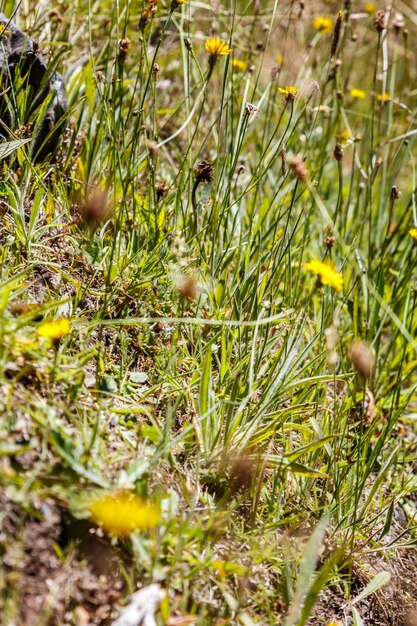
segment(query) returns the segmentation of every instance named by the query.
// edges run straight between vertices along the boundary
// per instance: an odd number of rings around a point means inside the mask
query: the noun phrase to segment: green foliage
[[[159,624],[174,624],[179,615],[198,624],[278,624],[297,626],[334,621],[345,609],[356,624],[367,623],[364,600],[389,585],[388,561],[415,541],[413,492],[415,488],[416,310],[415,270],[417,225],[415,161],[415,51],[409,47],[417,15],[407,4],[406,33],[395,21],[396,1],[382,34],[375,29],[372,15],[348,2],[314,3],[302,12],[296,2],[193,2],[176,7],[169,2],[91,2],[62,3],[50,15],[17,7],[17,23],[41,42],[52,68],[64,73],[69,106],[64,141],[56,157],[36,164],[30,158],[30,139],[21,137],[28,95],[20,81],[2,103],[18,116],[11,120],[12,139],[0,144],[2,172],[0,184],[0,385],[0,483],[4,489],[4,519],[18,519],[19,531],[12,535],[6,522],[0,542],[8,575],[9,545],[25,551],[25,529],[44,521],[46,501],[60,507],[62,545],[54,544],[64,570],[81,551],[83,523],[91,536],[104,534],[89,520],[88,503],[97,493],[126,490],[161,504],[161,526],[121,539],[98,537],[117,562],[120,604],[139,586],[161,580],[169,595],[158,616]],[[15,623],[26,594],[10,575],[10,589],[0,588],[6,623]],[[312,20],[323,12],[334,20],[346,8],[336,58],[330,56],[333,35],[315,30]],[[60,339],[44,339],[38,331],[42,321],[69,317],[71,330]],[[232,46],[232,53],[213,60],[204,49],[204,37],[213,34]],[[376,365],[354,361],[350,348],[358,338],[367,343]],[[64,623],[58,602],[33,624]],[[61,604],[73,619],[80,600],[66,597]],[[34,132],[49,103],[30,111]],[[367,566],[376,553],[381,561],[370,575]],[[398,528],[398,510],[406,512],[405,527]],[[16,3],[3,2],[3,10],[10,15]],[[304,264],[322,261],[321,273]],[[338,607],[321,601],[333,593]],[[91,620],[99,619],[85,599]]]

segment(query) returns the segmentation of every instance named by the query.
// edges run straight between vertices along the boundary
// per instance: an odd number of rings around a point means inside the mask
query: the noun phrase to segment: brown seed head
[[[196,299],[198,295],[198,285],[196,280],[194,277],[190,276],[183,281],[178,288],[179,295],[185,300],[192,301]]]
[[[285,144],[283,144],[281,151],[281,167],[282,175],[284,179],[287,174],[288,170],[287,157],[287,152]]]
[[[374,353],[369,343],[362,340],[358,340],[353,343],[350,349],[350,360],[353,366],[363,379],[369,379],[374,375],[376,361]]]
[[[200,183],[207,184],[213,181],[214,175],[214,167],[211,163],[206,160],[202,160],[196,167],[194,171],[194,174],[196,178],[196,181],[199,185]]]
[[[84,224],[91,228],[93,230],[97,229],[99,226],[110,218],[113,212],[109,203],[108,192],[98,189],[93,189],[92,191],[88,192],[84,202],[81,208],[81,214]]]
[[[309,173],[302,158],[298,157],[293,157],[289,162],[291,167],[299,181],[303,182],[307,181],[309,177]]]
[[[344,150],[341,144],[337,143],[334,150],[334,156],[337,161],[341,161],[343,159],[344,155]]]
[[[157,4],[158,0],[148,0],[147,4],[143,10],[140,17],[139,22],[139,28],[143,31],[148,23],[152,18],[157,9]]]
[[[380,33],[386,28],[386,12],[383,10],[379,10],[376,14],[374,20],[374,25],[377,31]]]
[[[229,472],[229,484],[232,496],[249,491],[253,481],[256,469],[256,462],[252,455],[252,450],[247,450],[239,455],[232,463]]]
[[[336,56],[337,51],[340,39],[340,38],[344,16],[343,11],[339,11],[338,16],[336,20],[333,37],[331,51],[331,57],[332,57]]]
[[[157,181],[155,184],[155,188],[156,196],[158,201],[168,192],[169,188],[169,184],[165,181]]]
[[[130,40],[126,38],[124,38],[119,41],[118,48],[118,58],[119,62],[123,63],[126,59],[128,50],[130,46]]]
[[[401,195],[401,193],[398,189],[396,185],[393,185],[390,194],[390,200],[393,202],[399,199]]]

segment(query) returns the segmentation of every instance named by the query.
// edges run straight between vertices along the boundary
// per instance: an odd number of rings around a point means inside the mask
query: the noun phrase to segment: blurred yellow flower
[[[409,233],[413,238],[417,240],[417,228],[414,228],[410,230]]]
[[[205,42],[205,48],[207,53],[214,57],[226,56],[230,55],[232,50],[227,43],[223,41],[216,37],[208,37]]]
[[[344,144],[348,142],[350,138],[351,137],[348,129],[345,129],[339,133],[339,142]]]
[[[320,279],[322,285],[327,285],[333,288],[335,291],[340,292],[343,287],[343,276],[335,270],[334,266],[329,262],[322,262],[318,260],[313,260],[309,262],[304,264],[305,269],[312,272],[317,275]]]
[[[374,3],[372,2],[368,2],[367,4],[366,2],[364,9],[366,13],[371,14],[375,12],[376,8]]]
[[[289,85],[291,86],[287,86],[284,88],[280,88],[279,86],[278,91],[281,93],[294,96],[298,93],[299,89],[295,86],[293,85]]]
[[[138,498],[134,494],[127,492],[118,492],[120,493],[107,494],[102,497],[95,500],[90,504],[89,509],[92,520],[100,526],[107,532],[112,535],[119,536],[126,536],[137,530],[144,530],[157,526],[160,520],[160,509],[158,506],[145,502]]]
[[[388,93],[384,93],[382,94],[378,94],[377,96],[377,100],[381,102],[386,102],[390,100],[391,100],[391,95]]]
[[[332,19],[326,17],[320,16],[316,17],[313,21],[313,27],[318,31],[323,34],[328,34],[332,32],[333,27],[333,23]]]
[[[279,55],[278,54],[275,58],[275,60],[278,65],[282,65],[283,61],[283,56]]]
[[[233,59],[232,64],[233,67],[237,70],[243,72],[245,72],[247,68],[247,64],[244,60],[238,59]]]
[[[298,87],[297,87],[293,85],[289,85],[284,88],[280,88],[279,86],[278,90],[279,92],[286,95],[286,101],[289,102],[295,101],[294,100],[299,90]]]
[[[59,319],[48,322],[43,323],[37,327],[37,333],[40,337],[49,339],[58,340],[62,338],[70,332],[70,321],[66,318],[59,318]]]
[[[356,88],[352,88],[350,91],[350,95],[354,98],[358,99],[362,99],[366,98],[366,92],[361,89]]]

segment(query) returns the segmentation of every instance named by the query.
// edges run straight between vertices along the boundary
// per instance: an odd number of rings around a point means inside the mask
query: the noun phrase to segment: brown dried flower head
[[[121,64],[125,61],[130,45],[130,40],[126,38],[124,38],[119,41],[118,48],[118,60]]]
[[[401,193],[396,185],[393,185],[391,189],[390,196],[390,200],[393,202],[397,200],[401,197]]]
[[[143,31],[148,23],[152,18],[157,9],[157,0],[148,0],[147,4],[143,10],[140,17],[139,22],[139,28]]]
[[[343,19],[344,19],[344,15],[342,11],[339,11],[338,16],[336,20],[333,37],[331,51],[331,57],[332,57],[336,56],[341,34]]]
[[[155,188],[156,196],[158,201],[168,192],[169,188],[169,184],[165,181],[157,181],[155,184]]]
[[[362,340],[358,340],[353,343],[350,349],[350,360],[353,366],[363,379],[371,379],[375,371],[375,366],[376,362],[375,355],[369,343]]]
[[[291,167],[299,181],[303,182],[307,181],[309,177],[309,173],[305,164],[302,158],[298,157],[293,157],[288,161]]]
[[[113,212],[109,202],[108,194],[107,190],[104,191],[100,189],[96,188],[87,193],[85,200],[81,207],[81,214],[83,223],[93,230],[95,230],[102,224],[110,218]]]
[[[180,296],[185,300],[192,301],[196,299],[198,295],[198,285],[196,280],[193,276],[189,276],[179,285],[178,290]]]
[[[202,160],[196,167],[194,171],[194,174],[196,178],[196,182],[200,184],[200,183],[207,184],[213,181],[214,173],[214,167],[211,163],[206,160]]]
[[[374,20],[374,25],[377,31],[380,33],[386,28],[386,12],[383,10],[379,10],[376,14]]]
[[[334,156],[337,161],[341,161],[343,159],[344,155],[344,150],[341,144],[339,143],[337,143],[334,150]]]

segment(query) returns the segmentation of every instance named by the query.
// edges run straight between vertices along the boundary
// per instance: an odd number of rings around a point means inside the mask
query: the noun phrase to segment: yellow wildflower
[[[38,326],[37,331],[38,336],[45,338],[54,340],[58,341],[70,332],[70,321],[65,318],[60,318],[49,322],[45,322]]]
[[[377,100],[381,102],[386,102],[390,100],[391,100],[391,95],[388,93],[384,93],[382,94],[378,94],[377,96]]]
[[[275,60],[278,65],[282,65],[283,61],[283,56],[279,55],[278,54],[275,58]]]
[[[239,71],[244,72],[245,72],[247,68],[247,64],[244,60],[238,59],[233,59],[232,64],[233,68],[234,68]]]
[[[364,8],[365,12],[369,14],[373,14],[375,12],[376,8],[374,3],[373,2],[370,2],[366,3]]]
[[[206,52],[215,58],[222,56],[229,56],[232,50],[227,43],[223,41],[217,37],[208,37],[205,42],[205,46]]]
[[[305,269],[312,272],[317,275],[320,279],[322,285],[327,285],[333,288],[335,291],[340,292],[343,287],[343,276],[335,270],[334,266],[329,262],[322,262],[318,260],[313,260],[309,262],[304,264]]]
[[[147,503],[138,498],[134,494],[127,492],[118,492],[120,493],[108,494],[95,500],[90,504],[89,509],[92,520],[104,529],[108,533],[115,536],[126,536],[137,530],[144,530],[157,526],[160,520],[160,507]]]
[[[417,240],[417,228],[414,228],[410,230],[409,233],[413,238]]]
[[[354,98],[358,99],[362,99],[366,98],[366,92],[361,89],[356,88],[352,88],[350,91],[350,95]]]
[[[351,137],[348,129],[344,129],[344,130],[340,132],[338,136],[339,140],[340,143],[344,144],[348,142]]]
[[[182,5],[186,4],[187,0],[172,0],[171,9],[173,9],[177,8]]]
[[[289,85],[284,88],[280,88],[279,86],[278,90],[279,92],[286,95],[286,102],[290,102],[294,101],[295,97],[297,94],[299,90],[296,86],[292,85]]]
[[[333,23],[332,19],[326,17],[320,16],[314,19],[313,23],[313,27],[318,31],[323,34],[328,34],[332,32],[333,27]]]

